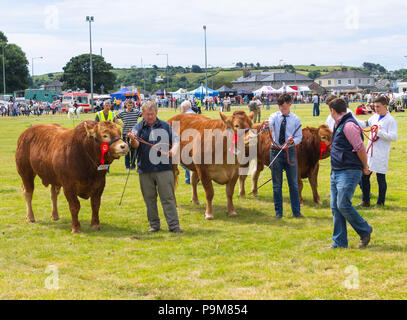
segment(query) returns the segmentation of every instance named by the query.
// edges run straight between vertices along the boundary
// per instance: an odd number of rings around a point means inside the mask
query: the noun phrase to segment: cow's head
[[[318,127],[318,134],[321,141],[321,143],[323,143],[327,146],[326,150],[322,152],[322,159],[324,159],[330,156],[331,147],[332,141],[332,132],[326,124],[325,124]]]
[[[88,137],[94,138],[96,142],[101,143],[105,142],[109,144],[109,153],[113,159],[118,159],[127,154],[129,150],[128,144],[122,140],[121,133],[118,127],[114,124],[108,121],[100,122],[89,122],[85,121],[84,124]]]
[[[223,122],[224,122],[228,129],[232,129],[236,134],[236,132],[242,136],[244,135],[244,140],[246,147],[250,143],[256,139],[252,139],[258,136],[250,131],[253,125],[252,121],[255,113],[251,112],[249,116],[243,111],[235,111],[231,116],[227,116],[220,112],[220,116]]]

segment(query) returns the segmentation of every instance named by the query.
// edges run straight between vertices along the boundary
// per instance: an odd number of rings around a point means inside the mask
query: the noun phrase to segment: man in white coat
[[[396,120],[391,115],[387,108],[389,102],[388,98],[384,96],[381,96],[375,99],[375,107],[376,113],[366,121],[358,121],[362,128],[377,126],[377,139],[372,139],[373,135],[371,131],[367,148],[368,152],[367,157],[368,165],[371,172],[376,172],[379,189],[379,193],[376,206],[380,206],[384,205],[387,188],[387,185],[385,176],[387,172],[390,149],[391,142],[395,142],[397,139],[397,132],[398,126]],[[370,207],[370,178],[371,174],[362,176],[362,186],[363,200],[359,206]]]

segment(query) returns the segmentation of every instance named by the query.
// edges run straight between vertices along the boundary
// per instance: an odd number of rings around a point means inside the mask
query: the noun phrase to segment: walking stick
[[[121,205],[124,194],[128,181],[131,169],[131,165],[132,165],[134,159],[137,152],[135,151],[132,158],[131,159],[130,166],[126,179],[123,191],[121,197],[119,204],[120,207]],[[131,148],[131,143],[130,146]]]

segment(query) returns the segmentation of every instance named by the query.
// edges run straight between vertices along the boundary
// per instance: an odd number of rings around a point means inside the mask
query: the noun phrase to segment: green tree
[[[293,73],[295,72],[295,68],[291,65],[285,65],[284,68],[286,72],[290,72]]]
[[[364,62],[362,66],[363,68],[368,70],[371,73],[386,73],[387,71],[384,67],[379,64],[372,63],[366,62]]]
[[[202,70],[200,66],[196,65],[192,65],[191,69],[192,73],[202,73]]]
[[[314,80],[319,77],[321,76],[321,72],[317,70],[313,70],[315,71],[312,71],[308,73],[308,77]]]
[[[70,89],[72,90],[83,89],[87,92],[90,92],[90,54],[82,54],[71,59],[63,69],[64,71],[61,81],[64,81],[63,90]],[[100,92],[100,86],[103,84],[105,92],[113,89],[115,84],[116,75],[112,72],[113,66],[105,61],[103,57],[99,55],[92,55],[93,64],[93,72],[94,92]]]
[[[8,43],[8,40],[4,33],[0,31],[0,43],[4,44],[5,63],[5,67],[6,89],[9,94],[17,90],[23,90],[27,88],[29,84],[29,80],[28,61],[25,54],[20,47],[15,44]],[[1,92],[3,88],[3,78],[2,69],[3,61],[2,50],[0,50],[0,70],[1,68],[0,86]]]

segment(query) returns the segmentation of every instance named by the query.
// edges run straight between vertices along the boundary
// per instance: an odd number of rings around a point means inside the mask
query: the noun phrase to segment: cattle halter
[[[101,141],[95,137],[92,136],[93,140],[100,145],[101,154],[100,163],[99,165],[90,155],[87,151],[86,154],[90,160],[91,160],[98,170],[100,170],[99,167],[101,166],[105,166],[105,164],[104,155],[110,150],[110,146],[114,143],[120,140],[121,140],[124,142],[122,138],[120,137],[116,137],[109,142],[105,142]],[[103,170],[107,170],[107,168],[105,169],[101,169]]]

